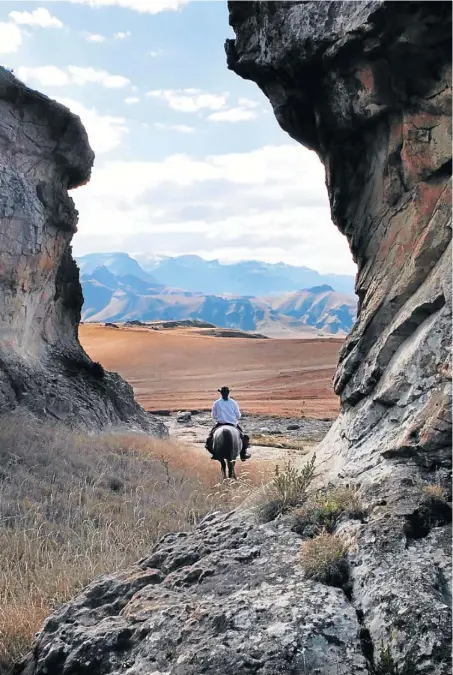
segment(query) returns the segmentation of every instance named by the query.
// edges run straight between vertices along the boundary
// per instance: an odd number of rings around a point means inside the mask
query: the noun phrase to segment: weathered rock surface
[[[343,350],[335,382],[343,410],[318,451],[320,481],[360,483],[368,512],[364,520],[343,520],[335,530],[349,541],[350,582],[343,589],[305,579],[299,553],[301,537],[291,530],[290,516],[260,525],[248,509],[203,522],[195,532],[168,537],[130,572],[100,579],[48,620],[29,658],[20,670],[23,675],[70,675],[78,673],[144,675],[247,674],[270,675],[391,673],[437,675],[451,673],[450,468],[451,464],[449,362],[451,296],[450,291],[450,125],[451,3],[435,2],[230,2],[230,20],[238,39],[227,42],[228,65],[239,74],[256,82],[270,99],[279,123],[297,140],[318,152],[326,167],[327,184],[335,223],[348,238],[358,265],[357,290],[360,301],[359,319]],[[399,670],[378,669],[380,647],[390,650]],[[430,483],[445,490],[446,500],[429,497],[424,488]]]
[[[164,427],[143,411],[134,400],[132,388],[116,374],[106,373],[85,354],[78,341],[78,327],[83,300],[78,269],[71,255],[71,239],[76,230],[77,213],[68,191],[89,181],[94,156],[80,119],[63,106],[24,86],[10,73],[0,67],[0,409],[0,413],[26,407],[40,417],[48,417],[92,428],[124,423],[148,430],[163,431]]]
[[[352,597],[341,589],[305,579],[300,554],[301,537],[290,529],[290,517],[259,525],[250,510],[227,515],[215,514],[205,519],[193,534],[182,533],[166,536],[151,554],[126,573],[107,576],[92,583],[77,599],[61,608],[47,620],[31,656],[19,671],[23,675],[105,675],[176,675],[223,674],[295,675],[303,672],[330,675],[363,675],[372,671],[373,647],[368,630],[372,630],[394,653],[418,646],[420,669],[411,672],[448,674],[448,654],[442,651],[449,632],[449,599],[446,589],[450,556],[441,552],[444,527],[433,528],[422,542],[404,534],[404,517],[387,518],[373,502],[375,514],[368,523],[350,520],[341,524],[340,531],[356,544],[349,555],[354,588]],[[372,612],[372,622],[367,628],[362,615]],[[404,628],[410,628],[412,635],[409,644],[405,642]],[[389,616],[399,621],[389,627]],[[376,605],[375,592],[381,601]],[[417,615],[417,625],[411,623]]]
[[[238,74],[257,83],[272,103],[279,124],[294,138],[318,153],[326,168],[326,180],[334,222],[347,237],[358,268],[356,291],[359,297],[358,319],[342,350],[335,380],[335,390],[341,397],[343,412],[326,442],[349,464],[355,461],[359,444],[362,449],[370,437],[370,462],[384,454],[413,457],[425,465],[436,465],[442,449],[451,447],[450,405],[451,239],[451,4],[446,2],[230,2],[230,20],[238,39],[227,42],[228,66]]]

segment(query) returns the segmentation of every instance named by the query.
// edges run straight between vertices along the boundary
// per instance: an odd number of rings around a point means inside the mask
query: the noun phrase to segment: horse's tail
[[[226,427],[225,427],[222,434],[222,455],[229,465],[233,461],[234,449],[234,440],[232,430]]]
[[[235,478],[235,461],[236,457],[235,448],[235,440],[232,429],[226,429],[223,435],[223,439],[224,443],[223,448],[223,456],[227,462],[228,468],[228,478]]]

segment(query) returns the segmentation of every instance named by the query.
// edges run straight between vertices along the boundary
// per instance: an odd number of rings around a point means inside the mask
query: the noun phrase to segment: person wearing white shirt
[[[236,401],[229,396],[230,391],[228,387],[224,386],[218,390],[221,395],[214,403],[212,407],[212,417],[215,423],[206,442],[206,448],[212,455],[212,446],[214,431],[220,426],[225,425],[229,425],[237,427],[241,434],[243,445],[240,457],[243,462],[252,456],[246,452],[248,445],[249,437],[245,435],[238,422],[241,417],[240,408]]]

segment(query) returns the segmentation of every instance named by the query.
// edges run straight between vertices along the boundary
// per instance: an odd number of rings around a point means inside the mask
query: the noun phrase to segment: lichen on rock
[[[39,417],[62,421],[66,424],[98,429],[110,425],[126,424],[163,434],[165,428],[144,412],[134,400],[132,388],[116,374],[106,372],[84,352],[78,340],[78,328],[83,298],[78,269],[71,255],[71,239],[76,230],[78,215],[68,191],[89,181],[94,157],[84,128],[79,118],[62,105],[25,86],[6,70],[0,67],[0,264],[0,413],[26,408]]]

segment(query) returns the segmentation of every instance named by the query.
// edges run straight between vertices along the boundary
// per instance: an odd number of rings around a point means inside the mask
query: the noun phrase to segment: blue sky
[[[69,106],[84,122],[96,157],[91,183],[71,193],[80,212],[79,231],[74,239],[74,253],[121,250],[136,253],[175,255],[189,253],[225,260],[254,259],[305,265],[323,271],[354,273],[355,269],[346,241],[331,223],[322,167],[315,154],[294,143],[278,126],[268,101],[255,84],[241,79],[225,67],[224,40],[233,37],[224,0],[57,0],[53,2],[1,0],[0,5],[0,63],[12,67],[20,80]]]

